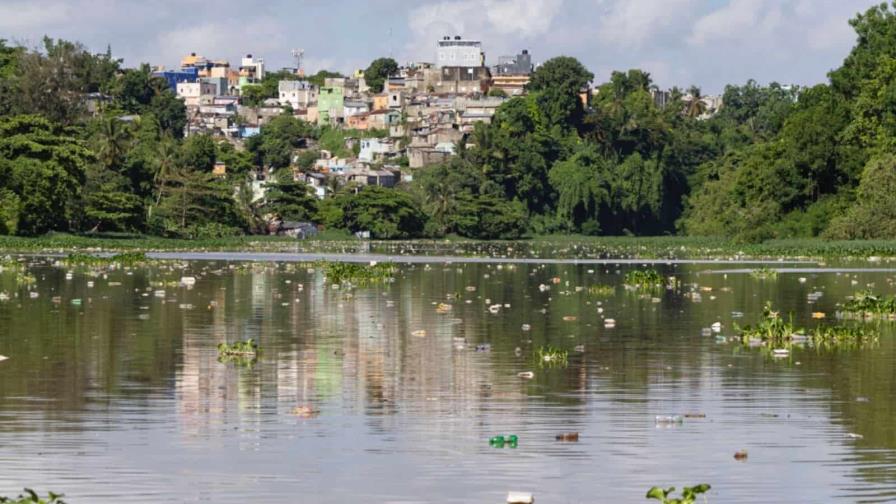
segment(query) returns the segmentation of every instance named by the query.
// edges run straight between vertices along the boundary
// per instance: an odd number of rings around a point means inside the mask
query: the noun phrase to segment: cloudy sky
[[[347,71],[365,66],[376,56],[391,55],[400,62],[434,60],[435,41],[447,33],[482,40],[489,63],[527,47],[538,62],[560,54],[577,57],[596,74],[596,82],[604,81],[612,70],[638,67],[647,70],[662,87],[699,85],[707,92],[719,92],[726,83],[741,83],[752,77],[761,82],[809,84],[824,81],[827,71],[839,65],[856,40],[847,20],[882,0],[287,0],[269,0],[259,3],[243,0],[0,0],[0,37],[35,46],[44,34],[79,41],[100,52],[110,43],[114,54],[130,65],[145,62],[174,66],[184,54],[195,51],[210,58],[227,58],[236,63],[243,52],[263,56],[270,67],[290,66],[292,48],[304,48],[308,70],[326,68]]]

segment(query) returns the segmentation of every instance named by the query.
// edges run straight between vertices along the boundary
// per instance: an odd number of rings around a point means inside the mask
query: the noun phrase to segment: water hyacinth
[[[551,345],[545,345],[536,349],[534,356],[539,365],[543,367],[564,367],[568,365],[568,351],[560,349]]]
[[[654,269],[649,269],[645,270],[634,270],[627,273],[624,282],[627,287],[632,289],[651,290],[658,290],[664,287],[665,281],[663,277]]]
[[[764,308],[762,319],[754,326],[737,327],[742,343],[747,346],[759,346],[771,349],[786,350],[796,345],[806,345],[821,349],[831,350],[836,349],[856,349],[874,345],[879,342],[879,332],[868,327],[843,325],[833,326],[826,326],[820,325],[809,331],[795,328],[792,321],[792,315],[787,322],[767,303]]]
[[[760,267],[762,268],[755,269],[750,272],[750,276],[757,279],[764,280],[772,280],[777,279],[778,275],[778,271],[767,267]]]
[[[840,315],[845,318],[877,319],[896,320],[896,297],[892,296],[879,296],[874,294],[870,291],[862,291],[856,293],[843,304]]]
[[[365,286],[377,283],[385,283],[391,280],[397,270],[396,266],[392,263],[377,263],[365,264],[355,263],[321,261],[318,265],[323,271],[328,283],[338,285]]]

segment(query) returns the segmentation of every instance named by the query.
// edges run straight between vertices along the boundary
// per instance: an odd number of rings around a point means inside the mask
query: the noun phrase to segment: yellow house
[[[386,93],[382,93],[373,96],[373,111],[384,110],[389,109],[388,101],[390,96]]]

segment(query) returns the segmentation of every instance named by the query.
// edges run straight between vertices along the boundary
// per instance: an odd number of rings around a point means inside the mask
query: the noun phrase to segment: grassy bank
[[[758,258],[865,259],[874,257],[896,259],[896,241],[827,241],[819,239],[773,240],[755,244],[742,244],[723,239],[700,237],[590,237],[570,235],[538,236],[527,240],[482,242],[451,237],[439,240],[385,241],[361,241],[342,231],[326,231],[313,240],[299,240],[289,237],[267,236],[244,236],[215,239],[190,240],[128,235],[92,237],[64,234],[53,234],[35,238],[0,236],[0,253],[29,252],[48,252],[187,251],[323,252],[364,252],[394,254],[429,254],[471,256],[516,257],[615,258],[679,258]]]

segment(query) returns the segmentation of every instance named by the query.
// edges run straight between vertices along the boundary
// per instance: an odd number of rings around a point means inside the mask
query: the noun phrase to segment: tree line
[[[345,137],[363,133],[315,127],[284,112],[238,148],[226,141],[199,134],[183,138],[187,111],[163,79],[153,77],[148,66],[126,69],[110,53],[92,54],[77,43],[45,39],[42,48],[32,50],[0,42],[0,234],[38,235],[50,231],[89,232],[119,231],[183,237],[207,237],[264,231],[266,218],[313,221],[327,227],[369,232],[378,238],[459,237],[512,239],[536,234],[637,235],[677,234],[722,236],[748,242],[783,237],[896,238],[896,156],[896,6],[882,4],[851,19],[857,43],[826,83],[806,88],[752,82],[725,87],[722,109],[707,119],[699,89],[673,90],[663,105],[653,99],[657,90],[648,73],[637,69],[613,73],[607,82],[592,87],[594,76],[573,57],[549,59],[532,74],[526,95],[506,99],[489,123],[480,123],[456,145],[456,155],[444,163],[412,171],[413,180],[391,189],[327,181],[327,196],[320,201],[293,174],[311,171],[321,148],[350,156]],[[378,91],[396,67],[393,60],[377,59],[368,70],[371,88]],[[250,89],[248,101],[259,102],[275,93],[276,76]],[[266,195],[259,199],[250,174],[262,167],[268,174]],[[228,166],[225,178],[212,174],[216,162]],[[582,100],[582,90],[593,89],[589,100]]]

